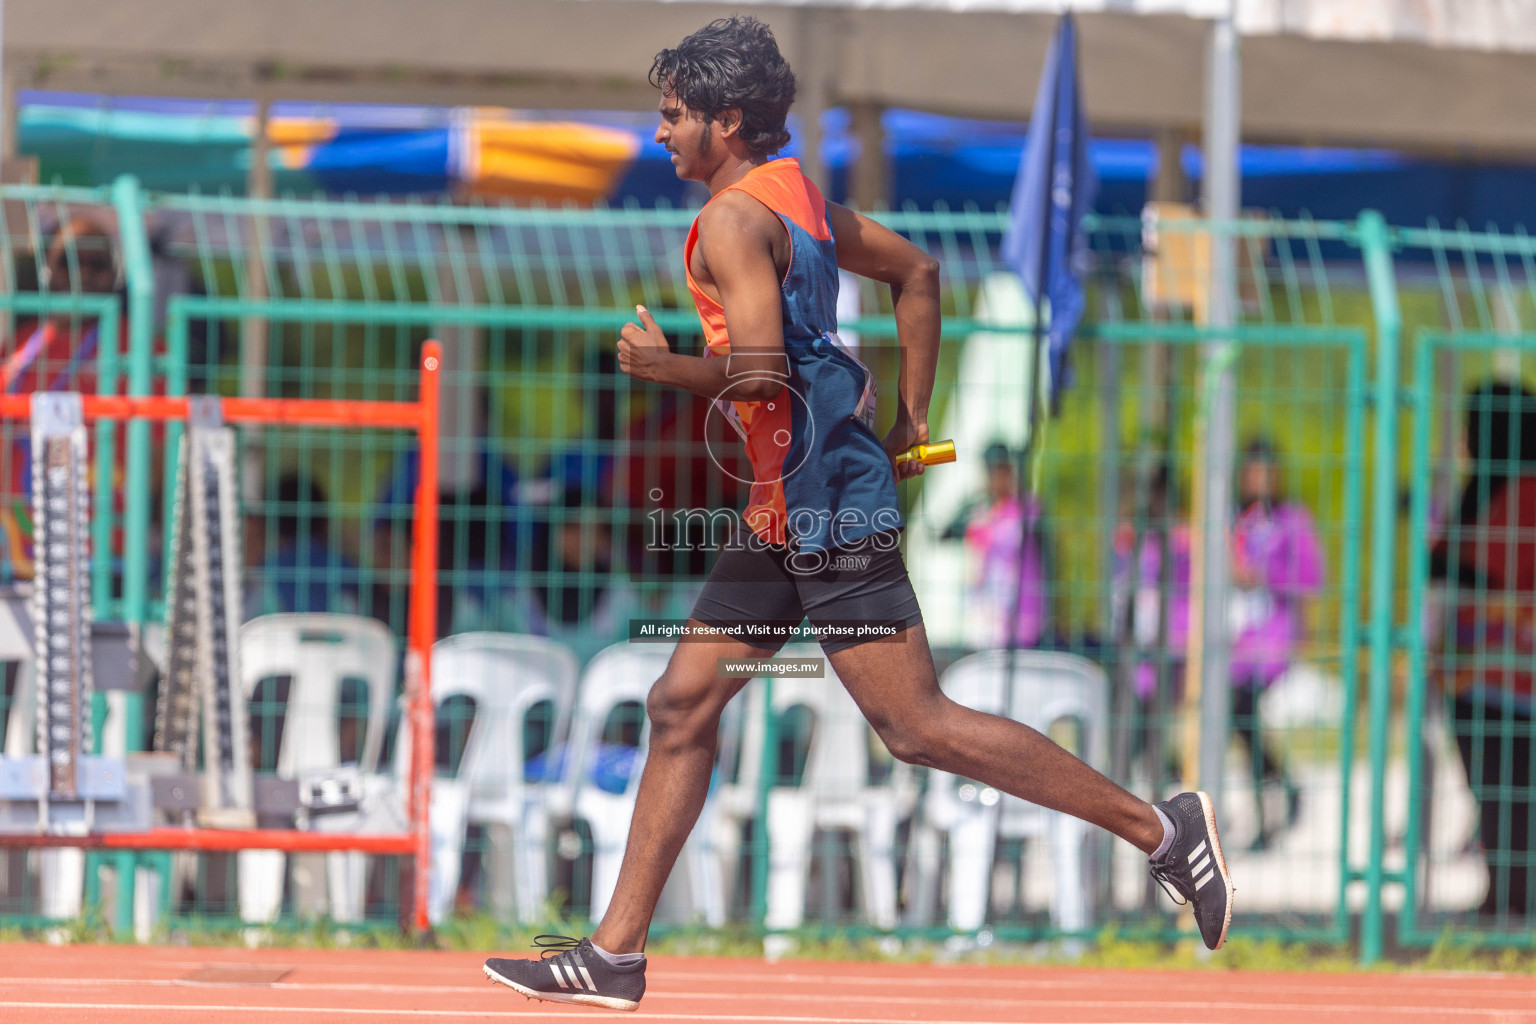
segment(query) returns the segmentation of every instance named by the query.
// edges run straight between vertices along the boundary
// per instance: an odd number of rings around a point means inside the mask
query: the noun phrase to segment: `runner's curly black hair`
[[[739,108],[742,118],[738,134],[753,156],[766,157],[784,148],[792,138],[784,125],[796,91],[795,78],[767,25],[748,15],[716,20],[688,36],[675,48],[664,49],[656,55],[648,78],[654,86],[677,97],[689,110],[702,116],[707,124],[728,109]]]

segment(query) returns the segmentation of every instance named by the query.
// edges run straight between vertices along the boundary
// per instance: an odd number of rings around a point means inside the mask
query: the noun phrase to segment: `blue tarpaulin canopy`
[[[374,194],[477,194],[688,203],[690,186],[677,180],[666,152],[652,141],[654,113],[562,112],[558,115],[404,106],[278,103],[272,111],[276,187],[281,191]],[[42,180],[102,185],[123,171],[134,173],[150,187],[165,190],[241,191],[245,186],[255,125],[254,103],[143,99],[32,91],[20,93],[19,151],[39,157]],[[1242,149],[1244,206],[1292,214],[1350,218],[1366,207],[1381,209],[1390,221],[1496,224],[1536,223],[1536,166],[1427,160],[1384,150],[1251,146]],[[894,203],[996,206],[1008,201],[1027,126],[892,109],[883,116]],[[1156,164],[1156,147],[1145,139],[1098,139],[1090,152],[1101,186],[1095,208],[1106,213],[1140,211]],[[849,170],[858,155],[845,110],[833,109],[824,118],[824,151],[832,198],[846,198]],[[575,193],[549,190],[546,181],[516,177],[528,149],[551,137],[558,125],[562,152],[571,160],[562,173],[582,181]],[[1182,156],[1187,176],[1197,182],[1201,173],[1199,147],[1189,145]],[[785,154],[798,155],[797,142]]]

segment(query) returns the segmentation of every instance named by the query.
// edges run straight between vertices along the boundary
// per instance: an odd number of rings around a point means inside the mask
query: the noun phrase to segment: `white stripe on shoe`
[[[1200,891],[1215,873],[1215,865],[1211,864],[1202,875],[1196,878],[1193,884],[1196,892]]]
[[[560,965],[556,964],[550,964],[550,968],[556,980],[563,989],[567,989],[571,988],[564,978]]]
[[[597,990],[588,971],[583,964],[578,964],[577,968],[585,982],[588,990],[595,993]]]

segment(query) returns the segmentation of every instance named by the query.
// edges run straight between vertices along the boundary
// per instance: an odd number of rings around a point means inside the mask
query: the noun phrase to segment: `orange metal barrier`
[[[0,834],[0,847],[25,848],[67,847],[87,849],[233,851],[259,849],[293,852],[353,852],[413,856],[410,926],[419,933],[429,928],[427,899],[430,864],[429,804],[434,758],[433,704],[431,699],[430,652],[436,629],[435,578],[437,574],[438,451],[441,345],[427,340],[421,351],[419,400],[415,403],[335,400],[226,398],[221,401],[222,417],[229,423],[411,429],[418,435],[421,454],[414,534],[406,679],[407,711],[412,739],[408,807],[410,832],[400,835],[320,833],[288,829],[232,829],[161,827],[142,832],[104,833],[79,836],[36,834]],[[192,405],[187,397],[83,395],[82,404],[85,419],[186,420]],[[0,395],[0,419],[24,420],[31,416],[31,395]]]

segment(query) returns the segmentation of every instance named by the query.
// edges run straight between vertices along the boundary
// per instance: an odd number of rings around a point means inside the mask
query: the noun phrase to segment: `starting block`
[[[236,504],[235,435],[224,423],[218,398],[192,398],[187,430],[182,437],[173,524],[171,587],[167,602],[167,661],[156,711],[155,750],[176,755],[188,777],[196,771],[200,737],[206,764],[197,805],[162,808],[211,827],[253,828],[259,819],[248,753],[245,701],[234,692],[238,669],[241,564]]]
[[[30,587],[16,587],[1,604],[13,637],[32,637],[31,651],[14,650],[30,677],[30,702],[35,703],[36,753],[0,757],[0,832],[81,835],[102,831],[142,831],[151,826],[151,792],[145,779],[131,779],[124,759],[91,754],[90,708],[97,668],[95,654],[98,635],[114,662],[129,653],[116,642],[122,635],[121,627],[95,627],[91,617],[86,433],[78,394],[42,393],[33,395],[31,429],[35,577]],[[118,686],[125,675],[117,664],[102,666],[104,678]]]

